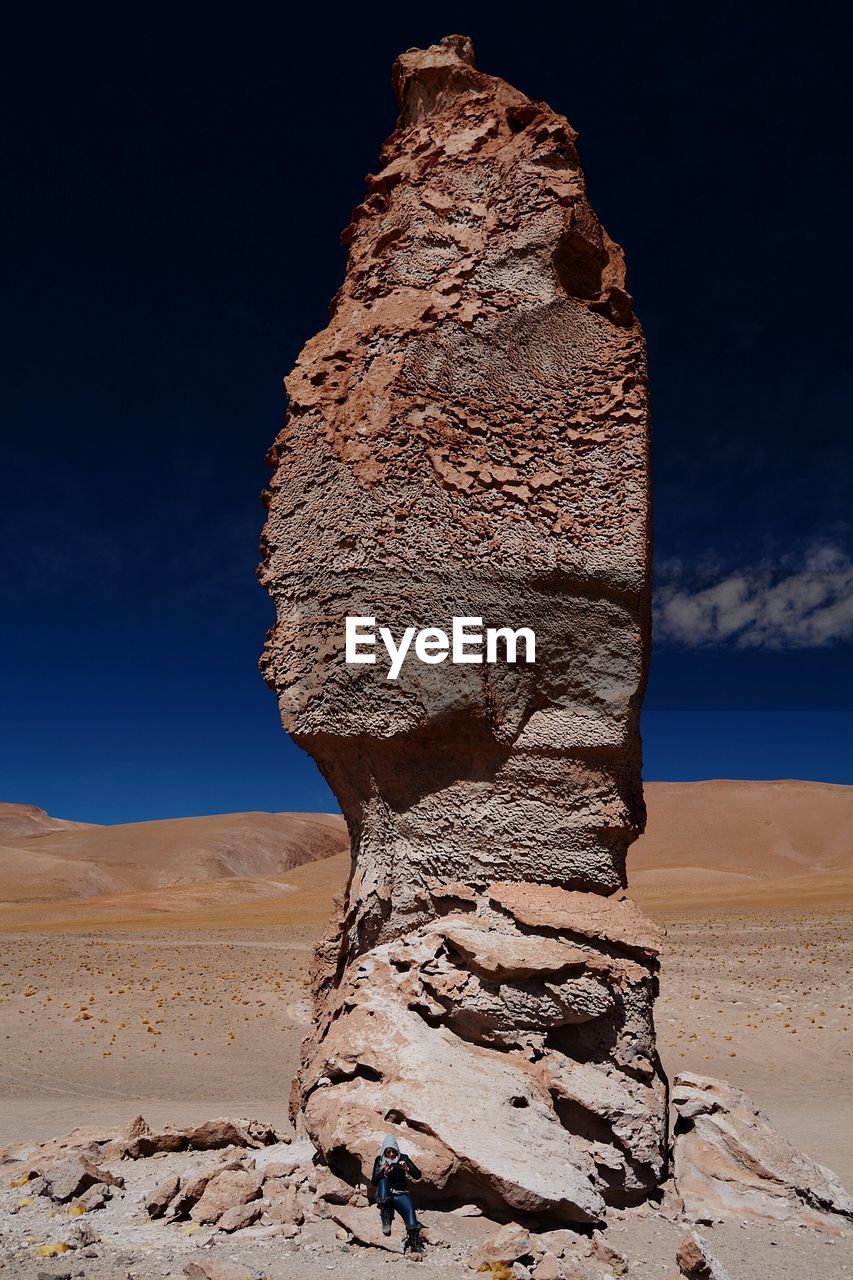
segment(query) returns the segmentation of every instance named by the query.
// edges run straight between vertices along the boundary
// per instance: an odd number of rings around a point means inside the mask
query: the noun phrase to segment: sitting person
[[[403,1250],[420,1255],[422,1248],[419,1232],[421,1225],[417,1220],[413,1202],[407,1188],[407,1178],[420,1179],[421,1172],[407,1154],[401,1152],[397,1140],[391,1135],[386,1135],[374,1163],[371,1181],[376,1185],[376,1196],[380,1211],[383,1232],[386,1236],[391,1234],[395,1208],[403,1218],[408,1231]]]

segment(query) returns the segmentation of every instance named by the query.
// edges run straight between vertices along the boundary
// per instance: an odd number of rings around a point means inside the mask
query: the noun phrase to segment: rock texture
[[[653,1040],[658,931],[622,898],[626,849],[644,827],[639,719],[650,641],[649,435],[644,341],[625,289],[622,253],[602,229],[587,199],[571,126],[546,105],[475,69],[470,41],[453,35],[430,49],[405,52],[393,67],[401,115],[345,235],[350,261],[327,328],[307,343],[287,381],[290,413],[275,446],[261,576],[277,606],[262,665],[290,734],[315,758],[342,805],[352,838],[353,869],[337,927],[317,951],[316,1023],[293,1092],[293,1110],[331,1166],[352,1181],[368,1173],[382,1132],[395,1130],[427,1174],[426,1194],[579,1221],[597,1220],[606,1206],[641,1200],[665,1175],[666,1088]],[[398,637],[406,626],[449,628],[453,616],[482,618],[484,626],[536,629],[536,664],[428,665],[411,658],[393,682],[382,665],[346,665],[344,619],[369,615]]]
[[[254,1121],[213,1121],[198,1129],[170,1129],[185,1135],[256,1132],[266,1135],[266,1142],[250,1151],[234,1143],[219,1149],[193,1144],[133,1156],[128,1149],[128,1139],[150,1129],[139,1116],[129,1125],[106,1130],[79,1130],[56,1140],[0,1147],[0,1239],[7,1245],[13,1224],[18,1245],[50,1225],[62,1235],[51,1247],[58,1253],[111,1243],[126,1250],[132,1235],[145,1256],[168,1241],[206,1249],[225,1236],[236,1235],[240,1241],[273,1240],[310,1255],[323,1239],[334,1245],[339,1265],[341,1244],[402,1254],[405,1233],[399,1218],[390,1237],[384,1236],[376,1204],[370,1204],[364,1187],[354,1189],[323,1164],[310,1141],[296,1141]],[[422,1240],[429,1249],[456,1249],[455,1260],[476,1267],[483,1263],[510,1263],[524,1258],[547,1271],[552,1259],[564,1259],[579,1280],[603,1280],[625,1264],[596,1231],[585,1237],[565,1228],[537,1233],[519,1224],[500,1225],[469,1205],[446,1216],[418,1205]],[[57,1195],[48,1175],[62,1166],[80,1168],[96,1157],[112,1165],[98,1170],[104,1180],[57,1209]],[[96,1230],[85,1217],[97,1208],[103,1210]],[[91,1191],[106,1193],[97,1206],[87,1202]],[[325,1221],[328,1229],[318,1238],[314,1229]],[[464,1225],[474,1216],[474,1238]],[[159,1276],[168,1270],[161,1255]]]
[[[601,1235],[594,1231],[589,1238],[567,1231],[558,1230],[537,1235],[529,1232],[518,1224],[511,1221],[470,1249],[466,1260],[469,1268],[476,1271],[488,1271],[493,1277],[527,1275],[537,1280],[561,1280],[564,1276],[573,1280],[615,1280],[616,1275],[624,1275],[628,1268],[626,1260],[606,1244]]]
[[[731,1280],[729,1274],[713,1257],[704,1238],[695,1231],[691,1231],[680,1241],[676,1255],[677,1270],[671,1273],[667,1280]]]
[[[714,1079],[686,1073],[676,1076],[672,1093],[676,1117],[674,1134],[674,1174],[687,1218],[699,1222],[733,1217],[793,1223],[840,1234],[845,1220],[853,1219],[853,1202],[833,1173],[793,1147],[741,1090]]]

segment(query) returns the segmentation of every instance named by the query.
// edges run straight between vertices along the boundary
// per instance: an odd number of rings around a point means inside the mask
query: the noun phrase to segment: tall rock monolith
[[[539,1213],[556,1221],[588,1221],[646,1196],[665,1174],[666,1088],[653,1036],[659,933],[624,896],[626,850],[644,827],[639,720],[650,646],[649,431],[644,340],[625,287],[623,254],[601,227],[588,201],[571,126],[547,106],[475,68],[470,40],[452,35],[429,49],[403,53],[392,70],[401,113],[344,236],[350,259],[327,327],[307,343],[286,383],[289,415],[270,455],[274,468],[260,574],[277,607],[262,664],[289,734],[314,757],[342,806],[352,838],[352,870],[339,919],[316,953],[315,1022],[292,1093],[293,1113],[332,1166],[351,1180],[368,1174],[382,1133],[392,1130],[425,1171],[424,1196]],[[505,635],[497,635],[492,661],[454,661],[434,629],[450,630],[453,617],[535,635],[535,662],[521,640],[512,663]],[[374,663],[346,662],[346,617],[375,620]],[[406,628],[433,629],[392,680],[378,628],[399,641]]]

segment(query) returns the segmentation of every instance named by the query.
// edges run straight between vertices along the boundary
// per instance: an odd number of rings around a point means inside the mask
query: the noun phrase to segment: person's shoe
[[[415,1227],[408,1230],[404,1246],[404,1252],[409,1252],[414,1259],[421,1260],[423,1253],[423,1248],[421,1240],[419,1227]]]
[[[382,1227],[382,1231],[385,1236],[390,1236],[392,1232],[393,1216],[393,1205],[382,1204],[380,1207],[380,1214]]]

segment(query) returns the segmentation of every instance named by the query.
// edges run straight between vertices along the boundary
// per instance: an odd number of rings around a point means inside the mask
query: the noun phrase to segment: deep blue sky
[[[267,450],[284,414],[281,381],[305,339],[322,326],[345,264],[337,239],[396,114],[388,76],[396,52],[462,29],[474,38],[479,64],[568,115],[577,130],[592,200],[609,232],[627,248],[631,289],[648,337],[653,396],[657,627],[644,730],[646,778],[794,777],[850,782],[851,622],[849,423],[850,216],[846,44],[829,7],[714,6],[576,5],[515,7],[508,23],[495,5],[305,6],[297,20],[285,5],[240,4],[225,10],[199,5],[40,8],[4,27],[2,240],[4,253],[2,571],[0,798],[37,803],[62,816],[106,822],[236,809],[329,809],[334,802],[312,765],[287,739],[255,666],[272,610],[254,580]]]

